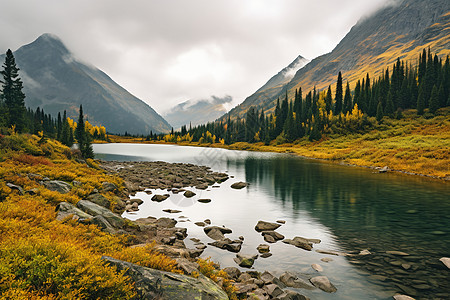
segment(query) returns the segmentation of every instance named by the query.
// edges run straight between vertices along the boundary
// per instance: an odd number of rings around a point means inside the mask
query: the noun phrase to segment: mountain
[[[294,76],[296,72],[307,64],[309,60],[299,55],[294,61],[275,75],[267,82],[253,94],[245,99],[245,101],[230,111],[230,115],[243,117],[244,113],[247,111],[250,106],[256,106],[262,108],[266,111],[271,108],[270,102],[267,100],[277,96],[283,88]]]
[[[170,131],[170,124],[148,105],[130,93],[111,79],[108,75],[95,67],[81,62],[70,52],[59,38],[50,34],[44,34],[31,43],[20,48],[14,52],[16,63],[20,69],[20,75],[24,83],[25,101],[27,106],[33,109],[39,107],[56,117],[58,113],[67,110],[68,116],[77,120],[79,104],[83,104],[83,109],[89,122],[95,125],[104,125],[109,133],[120,133],[147,134],[151,131],[159,133]],[[4,61],[4,57],[0,55],[0,60]]]
[[[166,120],[176,129],[178,129],[182,126],[191,124],[193,126],[204,124],[214,121],[218,118],[225,114],[227,111],[224,104],[232,102],[232,98],[228,96],[221,98],[212,95],[211,99],[204,99],[196,101],[190,100],[186,101],[175,106],[170,109],[169,112],[163,115]]]
[[[450,54],[450,0],[429,0],[425,1],[407,0],[401,0],[393,1],[370,16],[366,16],[359,21],[330,53],[317,57],[296,72],[295,76],[286,84],[280,87],[265,89],[250,96],[242,103],[230,111],[231,117],[243,116],[249,107],[253,105],[271,112],[276,104],[276,99],[288,93],[289,99],[293,99],[296,89],[302,88],[303,96],[315,86],[319,90],[326,88],[330,85],[335,86],[338,72],[342,72],[344,82],[349,81],[352,89],[356,81],[361,79],[368,73],[372,79],[378,77],[387,66],[391,67],[398,58],[408,61],[415,67],[418,56],[424,48],[429,48],[440,57]]]

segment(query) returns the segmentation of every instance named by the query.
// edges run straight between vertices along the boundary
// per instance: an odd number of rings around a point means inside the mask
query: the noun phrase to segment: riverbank
[[[442,115],[429,119],[418,117],[413,112],[406,112],[403,120],[385,119],[371,131],[366,133],[354,133],[343,135],[334,135],[324,136],[320,141],[310,142],[306,137],[293,143],[286,143],[278,144],[274,140],[269,145],[265,145],[261,142],[257,143],[250,143],[242,142],[226,145],[220,143],[202,144],[195,142],[180,142],[175,144],[182,146],[193,146],[219,148],[234,150],[256,151],[286,153],[292,153],[307,158],[319,159],[341,164],[387,170],[404,174],[425,176],[445,180],[450,180],[450,115],[449,111],[443,111]],[[109,136],[110,142],[121,143],[158,143],[167,144],[163,141],[147,141],[143,138],[136,138],[117,136]]]

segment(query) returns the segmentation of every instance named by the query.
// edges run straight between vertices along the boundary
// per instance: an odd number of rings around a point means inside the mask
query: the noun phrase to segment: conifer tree
[[[394,117],[395,108],[394,107],[393,99],[393,95],[390,90],[388,93],[384,114],[387,115],[392,118]]]
[[[376,118],[378,122],[382,122],[381,121],[383,118],[384,117],[382,105],[381,101],[379,101],[377,107],[377,109]]]
[[[344,113],[348,112],[352,110],[352,98],[350,88],[348,81],[347,82],[346,89],[344,98],[343,111]]]
[[[327,93],[325,99],[325,109],[328,114],[331,110],[332,106],[332,97],[331,86],[329,85]]]
[[[22,132],[25,130],[26,122],[26,117],[25,115],[26,111],[24,99],[25,99],[25,95],[22,90],[23,89],[23,85],[18,73],[19,69],[16,65],[12,51],[9,48],[6,53],[3,69],[0,73],[3,77],[0,81],[2,88],[1,98],[4,103],[4,108],[6,108],[5,119],[6,126],[10,127],[15,124],[17,132]]]
[[[419,115],[423,115],[425,107],[425,101],[424,97],[423,84],[420,84],[419,89],[417,101],[417,114]]]
[[[435,114],[438,109],[439,109],[440,103],[439,104],[438,90],[435,84],[432,89],[430,100],[429,109],[430,113],[431,113]]]
[[[334,114],[337,115],[341,113],[342,112],[343,98],[342,76],[341,72],[339,72],[336,86],[335,99],[335,105]]]

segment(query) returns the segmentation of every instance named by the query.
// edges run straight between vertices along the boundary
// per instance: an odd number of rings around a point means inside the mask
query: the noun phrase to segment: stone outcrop
[[[70,192],[72,188],[71,185],[63,181],[56,180],[53,180],[49,181],[43,181],[43,185],[48,189],[52,191],[56,191],[63,194]]]
[[[87,200],[80,200],[77,204],[76,206],[83,211],[88,214],[94,216],[100,215],[100,216],[104,217],[111,226],[117,229],[122,229],[126,226],[126,222],[123,218],[104,207]]]
[[[211,280],[201,275],[197,278],[184,275],[176,274],[139,266],[131,263],[104,256],[102,259],[108,264],[116,267],[118,271],[124,271],[126,275],[130,277],[134,283],[137,295],[137,299],[182,299],[186,300],[203,299],[228,299],[226,293],[216,284]]]
[[[84,211],[67,202],[60,202],[56,207],[57,216],[56,218],[61,221],[67,217],[71,216],[77,220],[82,219],[91,219],[93,216],[84,212]]]

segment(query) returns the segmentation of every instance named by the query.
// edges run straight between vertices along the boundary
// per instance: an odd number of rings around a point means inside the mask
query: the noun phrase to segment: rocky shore
[[[108,172],[115,173],[122,177],[125,183],[125,190],[109,182],[102,182],[102,188],[93,192],[75,205],[62,201],[56,208],[58,219],[62,221],[68,218],[87,224],[95,224],[104,231],[113,234],[124,234],[129,236],[129,243],[134,247],[141,247],[153,242],[157,243],[156,250],[176,260],[179,269],[183,271],[184,276],[146,268],[109,257],[104,257],[105,262],[115,266],[120,270],[125,270],[134,282],[140,299],[198,299],[229,299],[222,289],[223,281],[219,280],[215,282],[200,274],[197,259],[208,246],[216,247],[236,253],[235,262],[237,267],[229,267],[222,269],[232,281],[237,295],[240,299],[310,299],[301,294],[302,290],[318,289],[325,293],[335,293],[338,288],[325,276],[321,275],[323,268],[319,263],[311,265],[317,276],[305,276],[299,273],[285,272],[278,276],[269,271],[259,272],[252,269],[255,260],[271,256],[270,244],[281,242],[310,252],[321,240],[298,237],[287,238],[276,231],[286,222],[281,220],[271,222],[260,220],[255,226],[255,231],[261,234],[265,242],[257,247],[255,253],[248,255],[241,252],[241,247],[246,237],[241,236],[233,241],[225,236],[232,233],[232,229],[221,226],[212,225],[209,219],[194,224],[203,228],[204,234],[214,240],[206,245],[193,237],[194,249],[187,248],[184,241],[188,236],[187,228],[177,227],[178,220],[165,217],[160,218],[148,217],[133,221],[120,217],[125,210],[132,211],[138,210],[143,201],[139,199],[129,199],[129,196],[140,190],[151,194],[150,188],[170,191],[174,193],[184,193],[184,197],[192,196],[186,188],[193,187],[202,190],[221,183],[231,178],[228,174],[214,172],[207,167],[185,164],[173,164],[162,162],[110,162],[100,161],[101,167]],[[331,261],[334,255],[345,255],[351,257],[350,262],[355,263],[367,261],[368,266],[375,268],[381,267],[368,249],[353,253],[339,253],[331,251],[315,250],[325,256],[320,260],[325,264]],[[47,189],[64,194],[81,183],[50,180],[37,174],[28,174],[29,178],[37,181]],[[384,256],[392,265],[397,264],[405,270],[414,269],[413,257],[400,251],[385,251]],[[399,289],[412,296],[416,295],[413,289],[398,282]],[[25,191],[19,186],[8,183],[8,187],[22,194],[36,192],[32,190]],[[450,268],[449,258],[442,257],[439,263],[441,268]],[[102,194],[111,193],[116,194],[116,203],[112,206],[110,201]],[[230,186],[236,189],[244,188],[248,183],[236,182]],[[429,288],[426,281],[416,283],[417,290]],[[163,201],[167,198],[163,195],[153,195],[152,201]],[[396,299],[414,299],[405,295],[392,295]],[[167,213],[175,213],[180,211],[167,210]],[[206,203],[210,199],[201,199]]]

